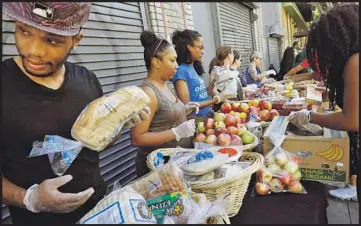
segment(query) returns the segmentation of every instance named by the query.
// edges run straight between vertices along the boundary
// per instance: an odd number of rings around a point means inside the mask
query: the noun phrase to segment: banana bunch
[[[330,148],[327,150],[326,151],[317,153],[317,155],[318,155],[325,159],[329,161],[338,161],[342,159],[344,155],[344,151],[339,145],[333,144],[332,144]]]

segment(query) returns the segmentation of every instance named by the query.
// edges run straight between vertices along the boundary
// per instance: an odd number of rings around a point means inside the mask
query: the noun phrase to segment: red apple
[[[195,140],[197,142],[204,142],[206,139],[206,135],[202,133],[200,133],[196,135]]]
[[[256,107],[257,108],[259,104],[259,101],[254,99],[255,100],[250,100],[248,104],[250,105],[248,106]]]
[[[301,157],[296,155],[292,155],[290,158],[290,160],[294,162],[299,166],[303,165],[302,164],[302,158]]]
[[[257,114],[258,114],[260,110],[259,109],[259,108],[251,106],[250,105],[248,113],[255,112]]]
[[[240,103],[238,102],[233,102],[231,105],[232,110],[235,112],[239,112]]]
[[[242,125],[241,124],[238,128],[237,136],[238,134],[238,136],[242,136],[243,133],[247,131],[247,130],[246,126]]]
[[[228,114],[232,109],[231,104],[227,102],[228,103],[223,103],[221,106],[221,112],[224,113]]]
[[[216,129],[221,128],[225,128],[226,126],[226,124],[222,121],[218,121],[215,123],[215,127]]]
[[[231,137],[231,145],[242,145],[242,139],[237,135],[232,134]]]
[[[207,129],[206,132],[206,136],[213,135],[215,135],[215,129]]]
[[[260,110],[265,110],[265,109],[270,111],[272,109],[272,105],[269,101],[263,100],[262,99],[259,103],[259,106]]]
[[[248,112],[249,106],[247,103],[241,103],[239,107],[240,112]]]
[[[216,122],[222,121],[223,122],[226,116],[224,115],[226,114],[220,113],[216,113],[214,117],[214,118]]]
[[[264,167],[260,169],[257,173],[258,180],[259,182],[268,183],[272,180],[272,176],[273,176],[271,172],[265,167]]]
[[[240,118],[241,113],[237,112],[236,111],[235,115],[234,115],[237,121],[237,123],[240,123],[241,121],[241,116]]]
[[[271,119],[272,121],[275,116],[279,116],[280,115],[278,111],[275,109],[272,109],[270,112],[271,116],[270,120]]]
[[[215,120],[212,118],[207,118],[204,123],[205,124],[205,128],[208,129],[213,129],[213,128],[215,124]]]
[[[225,128],[219,128],[215,130],[215,134],[217,137],[222,134],[228,134],[229,133],[227,129]]]
[[[284,186],[282,184],[279,179],[275,178],[274,178],[270,181],[269,185],[270,183],[270,188],[272,192],[278,193],[284,190]]]
[[[256,191],[259,195],[268,195],[269,193],[269,189],[270,191],[269,185],[265,184],[266,183],[257,182],[255,187]]]
[[[231,142],[231,136],[227,134],[220,134],[218,137],[218,144],[221,146],[229,146]]]
[[[288,186],[289,187],[287,187],[290,192],[295,193],[301,193],[303,189],[303,188],[302,184],[298,181],[294,180],[292,180]]]
[[[281,183],[285,186],[287,186],[291,181],[292,177],[290,173],[285,171],[282,171],[279,176],[279,179]]]
[[[212,145],[216,145],[217,143],[217,139],[216,135],[211,135],[207,136],[207,137],[205,141],[205,143]]]
[[[269,121],[271,117],[270,111],[268,110],[261,110],[259,113],[259,114],[261,121]]]
[[[234,134],[235,135],[236,135],[238,131],[237,127],[231,126],[229,127],[227,127],[227,129],[230,135]]]
[[[225,119],[225,121],[226,127],[233,126],[237,126],[237,120],[235,116],[231,115],[227,115]]]

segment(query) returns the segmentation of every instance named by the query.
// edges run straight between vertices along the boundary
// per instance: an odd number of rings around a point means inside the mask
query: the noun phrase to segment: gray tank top
[[[157,87],[147,80],[144,80],[140,86],[140,87],[147,86],[151,88],[155,92],[158,102],[158,107],[157,111],[154,116],[149,128],[149,132],[159,132],[168,130],[177,126],[186,121],[187,121],[186,112],[186,108],[183,102],[179,99],[170,85],[171,84],[167,84],[170,89],[174,95],[177,99],[176,103],[169,100]],[[154,150],[161,148],[174,148],[178,146],[185,148],[192,148],[192,138],[184,138],[179,141],[173,140],[166,143],[158,147],[139,148],[147,153],[149,153]]]

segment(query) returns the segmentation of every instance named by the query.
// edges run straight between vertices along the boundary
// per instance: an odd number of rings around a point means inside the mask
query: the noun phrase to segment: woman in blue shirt
[[[211,107],[210,106],[224,101],[227,97],[220,95],[214,96],[214,98],[210,99],[203,79],[200,77],[204,72],[203,68],[200,62],[204,53],[203,38],[199,32],[187,29],[182,31],[175,31],[172,38],[172,41],[175,46],[175,49],[177,53],[177,61],[179,66],[176,74],[172,80],[179,98],[185,105],[189,102],[196,102],[200,104],[198,114],[194,113],[193,116],[203,117],[207,117],[211,111]]]

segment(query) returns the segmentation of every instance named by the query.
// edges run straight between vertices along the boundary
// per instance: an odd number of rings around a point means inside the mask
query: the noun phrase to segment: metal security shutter
[[[226,45],[230,46],[239,51],[240,51],[242,60],[241,69],[241,73],[249,64],[249,57],[254,48],[253,47],[253,41],[251,21],[250,17],[251,9],[243,4],[234,2],[218,2],[218,11],[220,30],[221,41],[221,45]]]
[[[98,77],[103,89],[104,93],[108,93],[122,87],[133,85],[139,85],[142,80],[146,77],[146,69],[143,57],[143,48],[140,42],[140,35],[146,25],[144,10],[144,3],[140,2],[109,2],[105,3],[99,2],[93,3],[89,21],[84,25],[83,30],[84,38],[77,49],[73,50],[68,60],[83,66],[94,72]],[[104,179],[110,187],[117,180],[122,186],[136,178],[135,163],[136,148],[131,146],[129,130],[124,130],[120,140],[112,147],[100,153],[100,162],[101,172]],[[15,56],[17,52],[15,45],[14,34],[14,21],[10,19],[3,14],[2,19],[3,33],[2,31],[3,51],[2,60]],[[9,222],[8,212],[7,207],[3,204],[2,209],[3,222]]]
[[[268,41],[269,43],[269,54],[270,64],[274,64],[273,65],[278,72],[280,68],[280,58],[279,43],[279,39],[274,37],[269,37]],[[265,65],[266,68],[269,69],[267,68],[271,65]]]

